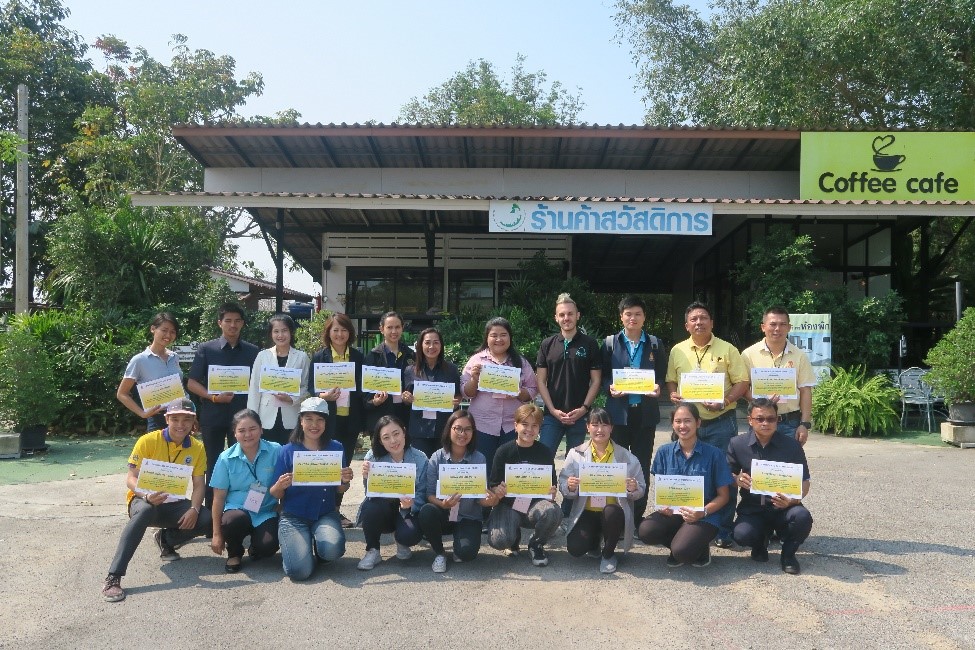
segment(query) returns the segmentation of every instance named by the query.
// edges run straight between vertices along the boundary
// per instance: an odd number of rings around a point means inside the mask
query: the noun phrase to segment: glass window
[[[869,258],[867,263],[871,266],[891,266],[891,232],[889,228],[885,229],[873,235],[869,238],[868,251]]]
[[[866,240],[861,240],[861,241],[853,245],[848,248],[848,258],[847,262],[849,266],[864,266],[866,263]]]
[[[464,270],[452,271],[449,276],[448,303],[448,310],[453,313],[459,313],[464,307],[474,307],[489,310],[495,306],[495,279],[493,270]]]
[[[393,309],[405,315],[436,313],[442,310],[443,290],[443,269],[434,269],[432,279],[428,268],[383,269],[352,267],[347,270],[347,299],[346,308],[348,313],[360,315],[377,315]]]
[[[883,274],[869,277],[868,286],[868,297],[881,298],[887,295],[891,290],[891,274]]]

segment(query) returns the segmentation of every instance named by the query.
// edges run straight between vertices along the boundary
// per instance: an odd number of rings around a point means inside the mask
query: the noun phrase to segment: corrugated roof
[[[276,288],[276,284],[265,280],[243,275],[212,267],[210,267],[209,272],[215,275],[244,282],[253,287],[259,287],[272,295]],[[309,301],[313,299],[312,295],[286,287],[284,287],[284,297],[298,300]]]

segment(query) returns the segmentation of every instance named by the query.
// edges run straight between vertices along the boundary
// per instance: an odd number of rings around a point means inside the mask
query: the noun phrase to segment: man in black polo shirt
[[[778,493],[771,495],[751,494],[753,460],[762,460],[802,465],[801,497],[807,496],[810,485],[810,475],[806,458],[802,447],[795,439],[777,431],[778,417],[776,403],[762,397],[749,404],[749,432],[732,439],[728,447],[728,462],[741,494],[733,534],[739,545],[752,547],[751,559],[761,562],[768,562],[768,535],[775,530],[782,540],[781,565],[784,572],[799,575],[800,567],[795,554],[810,533],[813,519],[801,500]]]
[[[223,334],[219,338],[202,343],[197,350],[189,372],[187,386],[188,390],[200,398],[199,421],[207,458],[206,482],[208,486],[212,472],[218,457],[223,450],[234,443],[231,421],[235,413],[247,407],[247,394],[236,394],[232,392],[210,394],[207,385],[210,366],[245,366],[251,369],[259,351],[258,347],[239,338],[245,322],[243,309],[237,303],[226,303],[220,307],[217,324]],[[212,490],[208,487],[206,501],[208,508],[212,505]]]

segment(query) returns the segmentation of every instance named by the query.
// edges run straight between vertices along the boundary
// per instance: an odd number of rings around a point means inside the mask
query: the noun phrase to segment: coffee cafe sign
[[[800,198],[806,200],[862,200],[965,201],[975,200],[975,132],[912,132],[890,131],[886,132],[805,132],[801,134]]]

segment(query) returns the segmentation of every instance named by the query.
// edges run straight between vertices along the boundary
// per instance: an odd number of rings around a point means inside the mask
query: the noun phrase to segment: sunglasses
[[[748,417],[752,421],[760,424],[773,423],[777,423],[779,417],[773,416],[761,416],[757,417]]]

